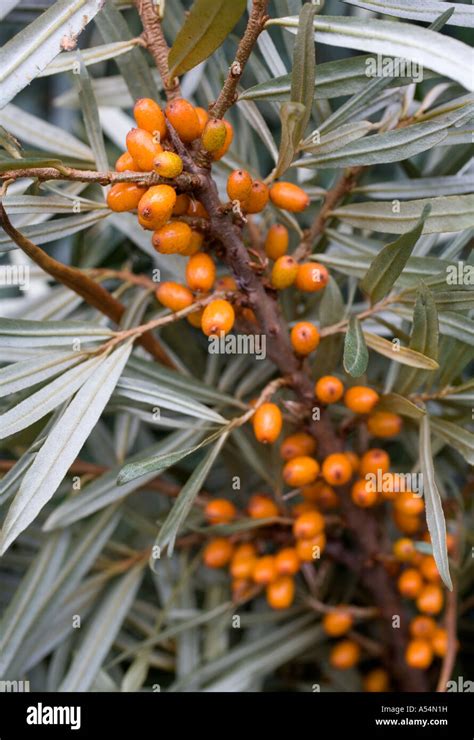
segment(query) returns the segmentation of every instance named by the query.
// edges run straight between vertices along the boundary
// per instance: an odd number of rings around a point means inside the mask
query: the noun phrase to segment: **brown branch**
[[[92,183],[103,185],[131,182],[147,187],[163,183],[172,185],[179,191],[186,191],[193,190],[200,185],[199,179],[195,176],[184,173],[171,180],[160,177],[156,172],[133,172],[129,171],[121,172],[101,172],[90,170],[84,170],[61,166],[53,167],[33,167],[13,169],[0,173],[0,181],[15,180],[22,178],[35,178],[40,181],[59,180]]]
[[[125,306],[114,297],[101,285],[97,283],[80,270],[63,264],[48,255],[41,249],[22,234],[11,224],[3,205],[0,200],[0,224],[4,230],[23,252],[48,274],[83,298],[88,304],[107,316],[118,325],[125,311]],[[142,335],[139,340],[143,347],[157,360],[168,367],[174,367],[174,364],[155,337],[151,334]]]
[[[210,107],[210,111],[213,116],[217,118],[222,118],[228,110],[237,99],[237,86],[240,80],[247,62],[251,54],[259,35],[263,31],[265,23],[268,19],[267,10],[269,0],[253,0],[252,7],[244,34],[240,40],[234,60],[229,69],[228,75],[216,101]]]
[[[153,58],[162,80],[165,93],[168,101],[181,97],[181,92],[178,79],[170,80],[168,61],[169,48],[163,33],[160,19],[153,4],[152,0],[134,0],[143,26],[146,45]]]

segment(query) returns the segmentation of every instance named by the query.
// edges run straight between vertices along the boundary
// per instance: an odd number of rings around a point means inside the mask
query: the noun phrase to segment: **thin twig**
[[[135,4],[137,8],[143,26],[146,45],[154,60],[161,77],[167,100],[172,100],[181,97],[181,93],[178,78],[170,80],[168,61],[169,48],[163,33],[160,17],[157,15],[156,8],[151,0],[135,0]]]
[[[0,180],[11,181],[23,178],[35,178],[40,181],[59,180],[90,183],[96,183],[103,185],[131,182],[147,187],[163,183],[170,184],[178,190],[183,192],[193,190],[199,187],[200,180],[197,176],[184,173],[171,180],[161,177],[155,172],[134,172],[130,171],[118,172],[113,171],[103,172],[79,169],[59,166],[17,168],[0,173]]]

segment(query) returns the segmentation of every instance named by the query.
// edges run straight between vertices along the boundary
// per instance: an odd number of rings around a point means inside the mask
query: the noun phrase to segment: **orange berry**
[[[405,534],[410,535],[414,535],[420,530],[421,522],[418,516],[408,515],[403,514],[400,512],[395,510],[393,513],[393,517],[395,524],[399,530]]]
[[[217,279],[215,283],[215,291],[224,291],[235,292],[237,289],[237,284],[235,280],[232,276],[228,275],[224,275]]]
[[[295,591],[294,579],[290,576],[279,576],[278,578],[267,586],[266,593],[267,603],[274,609],[286,609],[293,603]]]
[[[445,629],[436,626],[434,632],[431,637],[431,644],[435,655],[442,658],[446,655],[448,644],[448,635],[446,629]]]
[[[234,170],[229,176],[227,183],[227,193],[231,201],[236,200],[243,201],[250,196],[252,185],[252,178],[246,170],[238,169],[240,170]]]
[[[346,670],[355,666],[359,662],[361,651],[359,645],[355,642],[351,640],[343,640],[334,645],[330,652],[329,661],[332,666],[333,667],[339,670]]]
[[[230,562],[233,551],[233,547],[229,540],[224,538],[216,538],[209,541],[204,548],[203,559],[206,566],[210,568],[220,568],[225,566]]]
[[[416,599],[420,594],[423,588],[423,581],[419,571],[413,568],[409,568],[402,572],[398,579],[397,586],[398,584],[398,589],[402,596],[408,599]]]
[[[274,205],[279,208],[293,212],[302,212],[310,203],[310,199],[307,193],[300,187],[289,182],[279,182],[272,185],[270,189],[270,197]]]
[[[209,522],[213,524],[225,524],[233,520],[237,513],[236,509],[233,503],[226,499],[213,499],[206,504],[205,511],[205,515]]]
[[[164,139],[167,134],[166,119],[159,105],[153,100],[149,98],[142,98],[136,101],[133,112],[136,122],[138,127],[152,134],[158,133],[160,139]]]
[[[235,602],[246,597],[249,592],[250,588],[250,584],[248,580],[243,578],[233,578],[231,587],[232,591],[232,597]]]
[[[412,539],[406,538],[399,538],[393,545],[393,553],[396,559],[400,562],[411,562],[416,554],[417,552]]]
[[[277,506],[273,500],[267,496],[260,494],[253,494],[249,500],[247,507],[248,515],[253,519],[261,519],[272,518],[278,516],[278,510]]]
[[[156,296],[160,303],[174,312],[184,309],[191,305],[194,299],[190,290],[185,286],[175,282],[167,281],[160,284],[156,291]]]
[[[186,269],[186,282],[191,290],[204,293],[209,292],[212,288],[215,280],[216,268],[214,263],[210,256],[202,252],[198,252],[190,257]]]
[[[237,548],[232,558],[230,565],[230,573],[234,579],[244,579],[249,580],[252,578],[253,572],[257,559],[255,549],[251,546],[252,549],[248,548],[244,545]]]
[[[147,190],[146,188],[140,187],[133,183],[117,183],[110,188],[107,197],[107,205],[112,211],[119,212],[129,211],[137,208],[141,198],[143,197]]]
[[[252,182],[250,193],[242,204],[242,207],[246,212],[251,214],[260,212],[264,209],[268,202],[269,197],[268,188],[263,182],[256,180]]]
[[[424,504],[423,499],[416,494],[409,491],[401,491],[394,500],[394,508],[403,515],[416,516],[422,513],[424,509]]]
[[[173,208],[172,214],[176,216],[185,215],[187,211],[190,204],[190,199],[188,195],[184,193],[177,195],[175,204]]]
[[[349,611],[343,607],[338,607],[338,608],[325,614],[322,621],[323,628],[326,634],[332,637],[339,637],[347,633],[351,628],[353,624],[353,618]]]
[[[228,301],[221,299],[217,299],[208,304],[205,308],[202,317],[201,328],[206,336],[227,334],[233,328],[235,317],[235,313],[233,307]]]
[[[188,248],[191,238],[191,229],[187,223],[179,221],[171,221],[153,232],[152,243],[157,252],[164,254],[174,254],[181,253]]]
[[[370,415],[367,422],[368,429],[372,435],[379,437],[386,438],[395,436],[399,434],[403,425],[402,418],[398,415],[390,412],[378,411]]]
[[[389,471],[390,465],[390,457],[383,449],[374,448],[369,450],[361,457],[359,471],[361,478],[371,474],[377,475],[378,471],[379,471],[383,474]]]
[[[389,690],[390,681],[389,680],[389,674],[383,668],[375,668],[367,673],[362,680],[364,691],[376,693],[385,692]]]
[[[273,403],[263,403],[257,410],[254,415],[252,420],[255,437],[260,442],[266,444],[270,444],[274,443],[280,434],[283,423],[281,411],[277,405]]]
[[[115,169],[117,172],[132,171],[138,171],[138,167],[131,156],[128,151],[122,154],[116,161],[115,165]]]
[[[149,171],[153,170],[153,163],[155,158],[162,150],[161,145],[156,142],[152,134],[141,128],[133,128],[128,133],[126,137],[126,143],[127,149],[134,161],[138,166],[140,170]]]
[[[310,511],[316,511],[317,507],[315,503],[308,501],[302,501],[295,504],[291,507],[291,512],[294,517],[298,517],[302,514],[306,513]]]
[[[318,328],[314,326],[311,322],[303,321],[297,323],[292,327],[290,336],[292,345],[295,352],[303,356],[311,353],[319,344],[320,340],[320,336]]]
[[[187,247],[180,253],[184,256],[191,256],[198,253],[201,249],[203,244],[204,238],[201,232],[191,229],[191,235],[189,243]]]
[[[201,146],[208,152],[215,152],[223,147],[226,137],[226,129],[224,121],[219,119],[210,119],[205,125],[201,135]]]
[[[422,557],[419,567],[422,575],[426,580],[430,582],[437,583],[440,581],[440,577],[439,573],[434,557],[430,555],[427,555]]]
[[[224,143],[222,147],[212,153],[213,160],[218,160],[222,158],[226,153],[231,145],[233,138],[233,129],[232,125],[228,122],[224,120],[224,124],[226,128],[226,135]]]
[[[199,137],[201,130],[199,119],[192,104],[183,98],[179,98],[168,103],[165,110],[166,116],[182,141],[188,143]]]
[[[433,658],[433,650],[431,644],[426,640],[420,639],[416,639],[409,642],[405,654],[405,660],[410,667],[415,669],[426,670],[431,665]]]
[[[382,489],[380,492],[385,500],[394,500],[400,492],[405,491],[407,487],[406,479],[401,473],[387,472],[384,475],[382,483]]]
[[[276,569],[275,558],[273,555],[266,555],[257,559],[255,563],[252,575],[253,581],[258,584],[266,585],[276,580],[278,574]]]
[[[326,482],[333,486],[343,485],[349,482],[353,475],[352,465],[350,461],[344,453],[335,453],[327,456],[322,465],[322,474]]]
[[[201,329],[202,316],[204,311],[204,308],[197,308],[196,310],[190,313],[186,317],[188,322],[195,328]]]
[[[321,264],[314,262],[307,262],[309,263],[304,263],[299,266],[295,281],[295,287],[299,290],[305,292],[316,292],[325,288],[329,279],[329,274],[326,268]]]
[[[287,253],[289,243],[289,235],[288,230],[283,224],[273,224],[268,231],[265,242],[265,253],[270,259],[275,260]]]
[[[182,173],[183,169],[183,163],[180,156],[175,153],[170,151],[163,151],[156,156],[153,163],[154,170],[162,177],[171,179],[176,177]]]
[[[209,119],[209,115],[207,111],[203,108],[201,107],[195,107],[195,112],[197,116],[199,121],[200,131],[200,135],[201,135],[207,122]]]
[[[409,630],[411,637],[416,638],[431,640],[434,635],[437,628],[436,622],[431,617],[424,615],[418,615],[410,621]]]
[[[324,531],[325,527],[325,521],[323,516],[316,510],[303,513],[296,519],[293,525],[293,533],[297,539],[310,539]]]
[[[138,214],[141,225],[148,229],[153,230],[159,229],[162,226],[169,220],[176,200],[176,195],[174,189],[168,185],[161,184],[159,185],[150,187],[142,197],[138,205]]]
[[[297,262],[290,256],[286,255],[278,258],[274,263],[271,274],[271,283],[274,288],[278,290],[284,289],[290,286],[294,283],[299,268]]]
[[[419,611],[425,614],[432,615],[436,615],[442,610],[444,601],[443,591],[439,585],[435,584],[426,584],[423,588],[417,599],[416,604]]]
[[[311,539],[298,539],[295,546],[297,554],[301,561],[306,562],[311,562],[317,559],[319,559],[326,546],[326,536],[324,532],[322,532]]]
[[[307,456],[298,456],[288,461],[283,468],[283,478],[286,484],[293,488],[297,488],[311,484],[315,481],[319,473],[320,468],[319,464],[314,458]]]
[[[313,484],[302,488],[301,493],[306,500],[315,502],[321,509],[326,510],[337,508],[340,502],[338,496],[332,487],[323,481],[317,481]]]
[[[379,397],[378,393],[374,390],[365,386],[354,386],[347,389],[344,398],[345,405],[352,411],[358,414],[366,414],[370,412],[378,401]]]
[[[298,456],[312,455],[316,450],[316,441],[313,436],[305,432],[298,432],[285,438],[280,446],[280,455],[283,460],[289,460]]]
[[[291,547],[287,547],[280,550],[275,557],[275,566],[276,570],[279,575],[293,575],[297,573],[300,567],[300,560],[295,548]]]
[[[235,548],[233,559],[239,559],[256,558],[257,552],[255,547],[253,543],[242,543]]]
[[[209,215],[202,203],[194,198],[191,198],[188,207],[187,211],[187,215],[198,218],[208,219]]]
[[[364,479],[360,479],[354,483],[351,489],[351,497],[354,504],[362,508],[369,508],[375,505],[378,499],[377,491],[372,488],[369,488],[369,483]]]
[[[456,546],[456,538],[452,533],[448,532],[447,531],[446,538],[447,550],[449,554],[453,554],[455,550]]]
[[[349,450],[344,453],[348,459],[351,465],[353,472],[356,473],[359,471],[360,460],[357,454],[352,451]]]
[[[337,377],[331,376],[323,376],[315,383],[315,395],[320,402],[327,404],[335,403],[341,399],[344,392],[344,387],[342,382]]]

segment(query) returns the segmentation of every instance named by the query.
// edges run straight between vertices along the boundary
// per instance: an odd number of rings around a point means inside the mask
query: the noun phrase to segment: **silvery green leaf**
[[[354,316],[352,316],[345,336],[343,364],[347,373],[353,377],[359,377],[365,373],[368,364],[369,356],[363,332],[359,320]]]
[[[3,0],[2,5],[0,8],[0,20],[3,20],[10,12],[13,9],[19,4],[20,0]]]
[[[6,43],[0,50],[0,108],[2,108],[36,77],[61,51],[67,43],[75,42],[76,38],[99,11],[103,4],[102,0],[58,0]]]
[[[281,124],[281,135],[278,159],[273,175],[274,179],[280,177],[287,169],[290,165],[296,153],[303,129],[303,123],[306,116],[306,107],[300,103],[292,102],[287,102],[282,105],[280,110]]]
[[[295,41],[293,57],[293,65],[291,75],[291,102],[300,104],[302,107],[298,130],[295,134],[294,139],[303,137],[311,115],[316,66],[315,47],[312,28],[315,14],[315,6],[310,3],[305,3],[302,7],[299,18],[298,30]]]
[[[322,296],[319,306],[319,318],[321,327],[325,327],[336,323],[344,318],[345,307],[343,298],[340,290],[334,278],[330,277]]]
[[[134,49],[136,45],[136,41],[132,39],[106,44],[98,45],[88,49],[81,50],[82,60],[86,67],[112,59],[114,59]],[[39,77],[43,77],[52,75],[77,69],[78,64],[76,51],[70,52],[63,52],[51,62],[40,72]]]
[[[100,341],[114,337],[114,332],[106,327],[98,326],[88,322],[74,321],[35,321],[16,319],[0,318],[0,347],[48,347],[65,345],[72,346],[76,339],[83,343]]]
[[[21,214],[42,214],[46,213],[57,214],[71,214],[73,211],[73,203],[70,199],[57,196],[14,195],[8,195],[2,200],[7,211],[10,215]],[[77,198],[76,202],[80,203],[81,212],[85,212],[97,210],[106,210],[106,205],[102,202],[93,201],[85,198]]]
[[[431,417],[430,421],[431,431],[459,452],[466,460],[470,465],[474,465],[474,434],[460,426],[447,420],[440,418]]]
[[[474,345],[474,320],[454,311],[440,311],[438,314],[439,326],[441,334],[453,337],[469,345]],[[398,306],[392,310],[396,313],[404,318],[411,319],[412,311],[404,306]]]
[[[460,3],[440,2],[436,0],[382,0],[344,0],[344,2],[379,13],[386,15],[431,23],[448,10],[454,11],[446,23],[450,25],[472,28],[474,24],[474,7]]]
[[[381,396],[377,406],[377,410],[389,411],[404,416],[418,420],[426,414],[426,410],[398,393],[389,393]]]
[[[38,245],[48,243],[63,238],[84,230],[97,223],[109,215],[110,211],[107,209],[97,209],[91,212],[63,218],[22,228],[22,234],[33,241]],[[18,248],[6,233],[0,235],[0,253],[10,251]]]
[[[328,153],[343,147],[349,143],[363,137],[374,128],[374,124],[369,121],[357,121],[342,125],[327,134],[320,136],[317,129],[307,138],[301,148],[305,152],[320,154]]]
[[[127,361],[132,348],[132,344],[128,343],[116,350],[99,365],[95,372],[80,389],[63,414],[39,452],[23,480],[17,495],[11,505],[3,525],[1,536],[1,549],[3,553],[16,538],[31,522],[55,492],[99,418],[110,397]]]
[[[79,74],[74,75],[78,91],[78,95],[87,136],[93,153],[97,170],[102,171],[108,171],[109,168],[99,116],[97,103],[92,86],[89,74],[85,66],[80,52],[77,52],[77,58],[79,69]]]
[[[18,362],[0,369],[0,397],[4,397],[45,381],[61,373],[79,362],[83,357],[77,352],[67,353],[56,351],[57,352],[43,353],[32,359]]]
[[[438,359],[439,330],[437,309],[435,303],[435,295],[422,283],[417,291],[415,304],[412,317],[412,330],[409,344],[410,348],[436,360]],[[410,392],[425,379],[426,375],[413,370],[403,370],[399,375],[397,381],[397,389],[401,394]]]
[[[265,145],[274,161],[277,162],[278,158],[278,152],[272,135],[265,120],[255,104],[250,101],[246,101],[238,105],[238,110],[247,121]]]
[[[367,195],[373,199],[377,200],[421,198],[433,196],[468,194],[474,190],[474,176],[470,174],[457,176],[416,178],[403,180],[381,182],[365,185],[359,185],[354,188],[353,192]]]
[[[367,346],[382,355],[401,364],[416,368],[420,368],[426,370],[437,370],[439,366],[436,360],[410,348],[394,344],[393,342],[370,332],[364,331],[363,335]]]

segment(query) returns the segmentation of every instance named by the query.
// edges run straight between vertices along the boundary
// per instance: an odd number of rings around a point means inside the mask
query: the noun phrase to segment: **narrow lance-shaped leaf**
[[[389,411],[404,416],[418,420],[426,414],[425,409],[397,393],[389,393],[382,395],[377,405],[377,410]]]
[[[474,434],[454,423],[446,420],[431,417],[431,428],[434,433],[459,452],[466,460],[469,464],[474,465]]]
[[[287,102],[282,105],[280,110],[281,126],[281,138],[277,165],[273,173],[274,178],[280,177],[290,165],[297,150],[298,145],[301,138],[302,122],[305,116],[305,106],[299,103],[291,102]]]
[[[416,300],[413,312],[412,331],[409,346],[412,349],[437,361],[438,355],[439,329],[438,316],[434,294],[422,283],[417,292]],[[413,390],[424,380],[426,374],[406,369],[398,376],[397,389],[400,393],[405,394]]]
[[[291,101],[304,106],[304,111],[299,122],[299,138],[303,137],[311,114],[316,70],[316,63],[313,27],[315,7],[312,3],[305,3],[301,9],[298,30],[295,42],[293,60],[293,65],[291,77]]]
[[[472,28],[474,24],[474,8],[466,4],[458,3],[439,2],[438,0],[383,0],[383,3],[378,0],[344,0],[346,3],[387,15],[414,20],[429,22],[436,21],[440,14],[450,13],[445,23],[449,25],[461,26]]]
[[[74,75],[78,90],[78,94],[87,135],[90,144],[94,155],[96,166],[99,171],[107,171],[109,167],[105,147],[99,116],[98,107],[88,71],[84,64],[81,54],[78,51],[79,71],[79,75]]]
[[[440,496],[436,483],[431,446],[430,425],[429,416],[425,415],[421,420],[419,442],[420,466],[423,479],[423,489],[427,524],[432,544],[433,554],[440,576],[449,590],[453,589],[449,568],[446,539],[446,524]]]
[[[436,370],[439,366],[437,362],[429,357],[427,357],[421,353],[388,340],[378,335],[365,331],[364,334],[365,341],[368,347],[388,358],[405,365],[426,370]]]
[[[180,75],[196,66],[211,55],[223,42],[236,24],[246,7],[246,0],[234,0],[230,3],[226,0],[195,0],[191,9],[169,52],[168,60],[171,78],[175,75]]]
[[[431,209],[428,204],[423,210],[421,217],[414,228],[391,243],[385,246],[374,259],[360,286],[362,290],[370,296],[372,303],[376,303],[388,294],[399,276],[402,272],[422,232],[425,221]]]
[[[347,373],[354,377],[359,377],[365,373],[368,363],[369,355],[364,336],[359,320],[354,316],[352,316],[345,336],[343,364]]]

